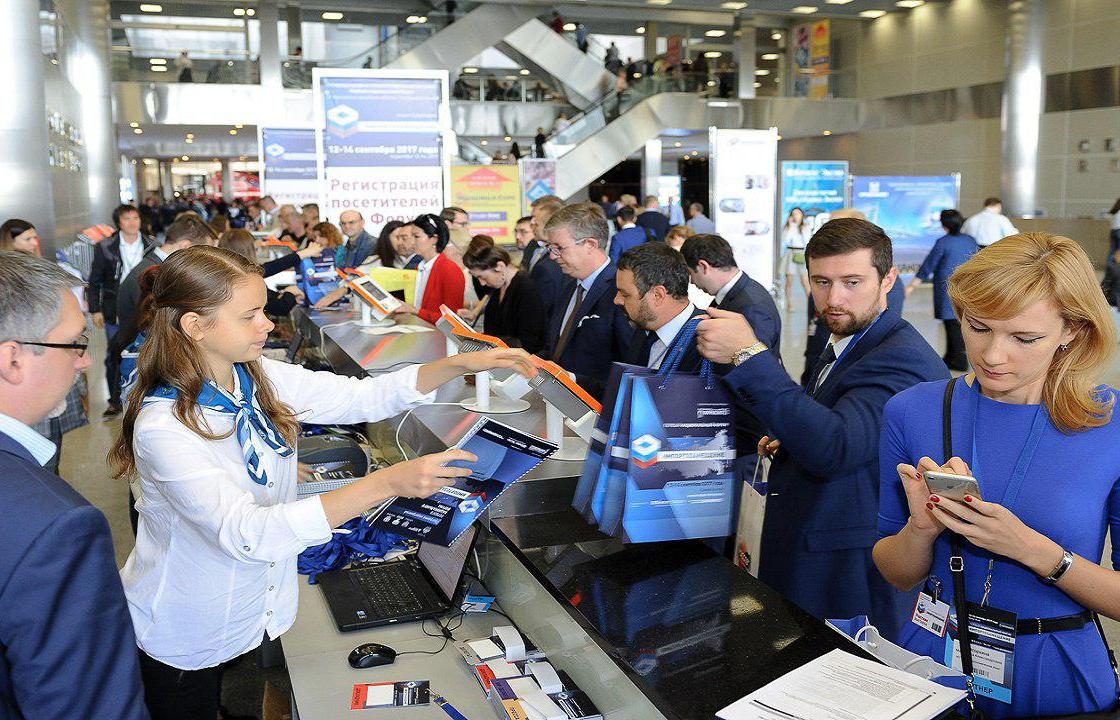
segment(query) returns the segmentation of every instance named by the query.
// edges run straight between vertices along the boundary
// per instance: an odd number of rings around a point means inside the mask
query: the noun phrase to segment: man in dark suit
[[[667,218],[661,211],[657,196],[650,195],[645,198],[645,209],[636,217],[636,225],[649,231],[652,240],[664,241],[669,229],[669,222]]]
[[[653,237],[651,231],[637,226],[635,222],[637,214],[634,208],[628,206],[620,208],[616,215],[616,219],[619,229],[611,239],[608,255],[611,261],[617,264],[618,260],[624,252],[645,242]]]
[[[340,259],[336,266],[341,269],[356,268],[372,254],[377,240],[364,229],[364,219],[360,212],[353,210],[345,210],[339,216],[340,229],[346,240]]]
[[[565,206],[556,211],[545,226],[548,242],[547,249],[567,277],[560,291],[547,333],[544,354],[576,377],[576,381],[595,397],[601,397],[612,363],[626,357],[633,331],[621,309],[613,303],[616,295],[615,270],[605,252],[608,236],[607,220],[596,203],[585,202]]]
[[[120,205],[113,211],[113,221],[117,229],[116,233],[95,245],[87,291],[88,304],[93,323],[97,328],[105,330],[107,340],[110,344],[119,326],[117,312],[117,294],[120,283],[142,260],[155,246],[154,240],[142,236],[140,229],[141,221],[139,211],[133,205]],[[122,410],[118,397],[117,403],[110,402],[104,414],[105,417],[114,417]],[[110,377],[110,358],[106,356],[106,377]],[[110,382],[109,392],[113,396],[113,389]]]
[[[555,311],[561,286],[564,280],[563,274],[556,262],[550,255],[545,246],[547,239],[543,229],[555,211],[564,206],[562,202],[557,196],[545,196],[533,202],[529,224],[529,235],[526,239],[524,229],[515,232],[516,241],[523,252],[521,268],[530,275],[540,293],[547,324]],[[522,228],[522,221],[518,221],[518,227]]]
[[[663,243],[643,243],[624,252],[618,261],[615,280],[617,292],[614,301],[636,327],[624,362],[653,369],[660,369],[669,351],[678,341],[688,320],[704,313],[692,304],[688,297],[688,272],[680,253]],[[700,369],[701,359],[694,340],[689,343],[678,367],[682,372],[694,372]]]
[[[886,637],[895,637],[908,610],[901,595],[887,584],[872,563],[871,550],[877,538],[879,436],[883,406],[897,393],[918,383],[949,378],[948,370],[937,354],[913,327],[890,310],[884,310],[886,296],[896,279],[890,240],[878,225],[849,217],[824,224],[805,248],[812,290],[831,339],[815,367],[809,387],[803,388],[792,380],[741,314],[714,309],[699,328],[700,352],[711,360],[736,365],[723,380],[772,431],[766,451],[773,455],[761,550],[760,578],[799,605],[821,618],[846,618],[865,613]]]
[[[8,518],[0,524],[0,718],[120,718],[142,720],[146,718],[133,628],[115,563],[109,527],[104,517],[60,478],[42,468],[57,450],[52,443],[28,427],[60,409],[76,374],[90,366],[85,318],[71,288],[79,281],[47,261],[18,252],[0,251],[0,504]]]

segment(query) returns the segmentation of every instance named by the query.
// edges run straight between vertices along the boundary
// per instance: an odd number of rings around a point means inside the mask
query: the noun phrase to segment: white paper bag
[[[763,493],[767,485],[771,462],[767,457],[759,456],[750,482],[743,484],[736,532],[735,561],[737,565],[747,571],[753,576],[758,578],[762,533],[766,502],[766,497]]]

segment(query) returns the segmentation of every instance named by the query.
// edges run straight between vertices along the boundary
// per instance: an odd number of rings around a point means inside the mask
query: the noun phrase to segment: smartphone
[[[936,495],[964,502],[963,501],[966,494],[979,499],[982,499],[977,481],[972,477],[937,471],[925,471],[923,475],[930,493]]]

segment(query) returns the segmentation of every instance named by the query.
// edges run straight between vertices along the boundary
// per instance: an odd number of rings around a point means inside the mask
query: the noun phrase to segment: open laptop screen
[[[468,556],[478,529],[473,525],[468,531],[464,532],[460,538],[448,548],[432,543],[421,543],[416,556],[436,583],[447,602],[453,601],[454,595],[461,580]]]

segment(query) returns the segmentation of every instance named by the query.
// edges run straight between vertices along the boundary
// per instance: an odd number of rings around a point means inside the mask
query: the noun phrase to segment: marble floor
[[[105,350],[104,336],[94,333],[93,353],[94,362],[90,372],[91,400],[91,424],[68,433],[64,440],[60,474],[107,516],[112,530],[118,564],[122,564],[133,546],[133,538],[127,512],[128,488],[124,481],[111,478],[105,461],[106,455],[120,427],[120,420],[104,421],[100,419],[107,400],[102,361]],[[246,662],[228,674],[226,700],[233,713],[258,713],[260,706],[260,696],[265,678],[283,686],[287,683],[283,671],[258,671]],[[806,305],[803,297],[795,297],[791,307],[783,310],[782,354],[787,368],[795,378],[799,377],[804,363]],[[944,351],[944,337],[941,323],[932,316],[932,292],[928,284],[916,290],[906,304],[904,315],[940,353]],[[1112,648],[1120,647],[1120,623],[1104,620]],[[1120,384],[1120,355],[1102,380],[1113,386]],[[1110,548],[1106,547],[1105,558],[1110,556]]]

